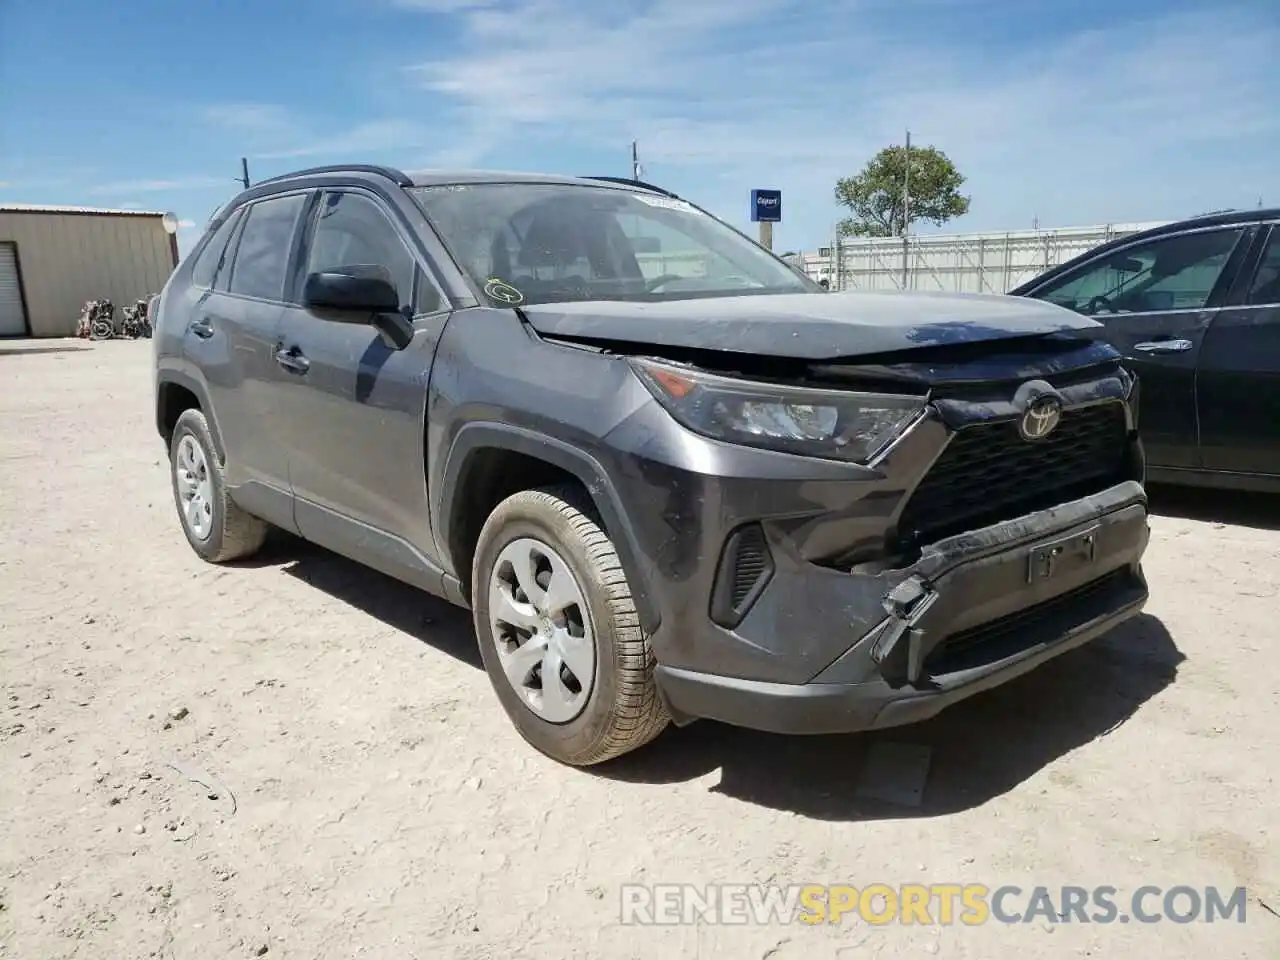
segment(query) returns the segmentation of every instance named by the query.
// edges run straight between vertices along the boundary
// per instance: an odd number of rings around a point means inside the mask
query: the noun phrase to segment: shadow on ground
[[[973,808],[1009,791],[1058,758],[1119,728],[1146,702],[1172,683],[1184,658],[1160,620],[1144,614],[1090,644],[1066,654],[1001,687],[956,704],[928,722],[869,734],[802,738],[761,734],[702,721],[684,730],[669,729],[651,748],[623,757],[596,772],[611,779],[650,783],[682,781],[721,769],[721,780],[712,790],[748,802],[817,819],[851,821],[936,817]],[[868,748],[875,742],[928,747],[932,755],[921,806],[898,806],[857,797]]]
[[[1147,488],[1152,514],[1206,522],[1242,526],[1266,530],[1280,530],[1280,495],[1151,485]]]
[[[6,346],[0,341],[0,356],[13,356],[47,354],[77,352],[84,352],[92,348],[73,346],[12,347]]]
[[[250,560],[240,562],[245,566],[276,567],[333,597],[434,648],[479,669],[482,665],[469,612],[367,567],[304,541],[274,530],[265,547]]]
[[[1074,650],[999,688],[959,703],[926,723],[869,734],[785,738],[703,721],[683,729],[670,728],[652,745],[588,772],[609,780],[655,784],[683,782],[721,771],[714,791],[755,804],[818,819],[850,821],[942,816],[976,807],[1011,790],[1055,760],[1123,725],[1141,706],[1173,682],[1184,657],[1159,619],[1144,614],[1080,649]],[[280,534],[248,564],[274,566],[426,644],[475,667],[482,668],[468,612],[347,559],[289,536]],[[875,742],[925,746],[932,752],[928,780],[920,807],[898,806],[857,797],[867,750]],[[476,709],[497,709],[489,703]]]

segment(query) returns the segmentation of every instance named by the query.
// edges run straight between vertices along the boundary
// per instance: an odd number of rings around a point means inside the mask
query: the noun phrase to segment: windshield
[[[492,302],[505,305],[598,300],[650,301],[738,295],[821,292],[816,285],[731,228],[685,202],[637,191],[581,185],[534,183],[483,183],[410,188],[453,255]]]

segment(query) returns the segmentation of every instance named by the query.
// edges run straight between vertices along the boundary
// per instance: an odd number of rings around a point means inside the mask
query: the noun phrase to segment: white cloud
[[[493,6],[497,0],[389,0],[393,5],[404,8],[435,13],[454,13],[470,9]]]
[[[178,229],[187,230],[195,228],[196,225],[194,221],[190,219],[183,218],[178,221]]]
[[[531,138],[622,152],[634,138],[652,180],[718,182],[726,201],[744,208],[747,186],[780,185],[798,214],[836,220],[830,189],[837,177],[856,172],[876,150],[912,129],[913,142],[944,148],[968,176],[974,203],[971,225],[1027,227],[1032,215],[1062,223],[1188,214],[1237,188],[1242,178],[1269,176],[1280,120],[1273,108],[1280,26],[1275,18],[1225,6],[1201,13],[1173,13],[1065,32],[1058,28],[1015,46],[984,43],[980,17],[1012,14],[964,7],[974,24],[960,40],[937,28],[932,16],[901,15],[902,8],[956,7],[944,0],[915,0],[890,6],[815,0],[800,10],[790,0],[621,0],[616,4],[589,4],[576,0],[532,0],[515,7],[481,7],[460,13],[463,37],[454,56],[408,67],[411,80],[445,101],[454,115],[449,158],[458,163],[485,163]]]
[[[213,104],[204,108],[201,116],[205,123],[235,138],[236,148],[251,159],[273,161],[327,156],[337,160],[359,160],[372,153],[419,148],[431,141],[431,131],[423,124],[396,117],[366,120],[344,129],[333,130],[279,104],[257,103]]]
[[[117,181],[90,186],[87,191],[91,195],[102,195],[169,192],[202,189],[218,186],[225,186],[231,182],[231,178],[200,175],[176,178]]]
[[[293,128],[294,122],[288,110],[279,104],[242,102],[209,105],[202,109],[201,116],[206,123],[234,132],[255,134],[268,133],[289,133]]]
[[[257,153],[255,157],[261,159],[286,159],[320,155],[351,156],[355,157],[377,151],[419,147],[429,141],[429,132],[422,125],[398,119],[389,119],[361,123],[348,130],[327,136],[320,136],[296,146]]]

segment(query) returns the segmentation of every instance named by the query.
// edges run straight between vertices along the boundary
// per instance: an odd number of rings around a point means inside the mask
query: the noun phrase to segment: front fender
[[[601,463],[590,454],[566,442],[529,429],[505,423],[482,421],[465,424],[457,433],[447,453],[438,498],[434,506],[438,544],[447,551],[450,542],[451,506],[457,497],[460,478],[465,477],[469,461],[480,450],[495,448],[521,454],[553,464],[571,474],[583,484],[607,529],[629,581],[641,626],[649,634],[654,633],[661,621],[657,606],[650,600],[649,585],[645,578],[636,538],[616,489]],[[456,569],[456,558],[449,557],[451,565]]]

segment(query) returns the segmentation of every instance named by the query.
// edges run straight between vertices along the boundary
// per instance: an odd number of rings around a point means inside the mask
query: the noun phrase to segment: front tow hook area
[[[912,576],[896,585],[885,597],[882,604],[889,618],[883,625],[870,650],[870,657],[877,665],[886,682],[895,688],[918,683],[922,675],[925,658],[941,638],[933,636],[917,625],[940,596],[920,576]]]

